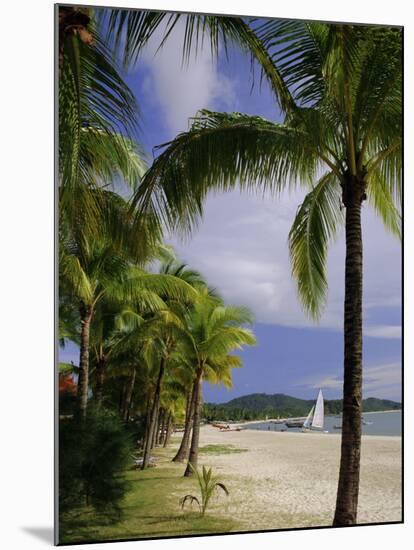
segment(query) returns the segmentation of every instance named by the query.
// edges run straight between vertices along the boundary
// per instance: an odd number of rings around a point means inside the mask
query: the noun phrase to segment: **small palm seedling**
[[[195,501],[199,507],[200,515],[204,516],[205,513],[210,500],[215,490],[221,488],[228,497],[229,491],[223,483],[218,481],[218,478],[212,475],[212,468],[208,469],[203,465],[201,473],[190,464],[192,471],[196,475],[201,495],[201,500],[194,495],[188,494],[180,500],[181,507],[183,508],[188,500],[192,505]]]

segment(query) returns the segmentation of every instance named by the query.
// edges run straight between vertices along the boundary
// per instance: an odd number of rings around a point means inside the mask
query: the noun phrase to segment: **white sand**
[[[230,492],[230,497],[221,496],[214,499],[213,507],[221,515],[236,516],[247,529],[272,529],[309,526],[330,525],[333,517],[339,468],[340,436],[331,434],[272,432],[249,430],[237,432],[225,432],[210,426],[205,426],[201,428],[200,446],[215,444],[228,445],[246,449],[246,452],[216,455],[200,454],[199,463],[213,467],[214,472],[222,478]],[[362,446],[360,492],[358,523],[401,521],[401,437],[364,436]]]

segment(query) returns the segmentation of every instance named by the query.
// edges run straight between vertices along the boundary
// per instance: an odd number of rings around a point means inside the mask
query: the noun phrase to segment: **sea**
[[[402,432],[402,415],[401,411],[391,411],[389,412],[376,412],[364,413],[363,417],[366,423],[362,425],[362,435],[401,436]],[[271,422],[265,421],[264,422],[252,423],[243,426],[247,429],[274,431],[300,432],[302,428],[287,428],[285,424],[275,424]],[[343,424],[340,416],[325,416],[324,431],[328,431],[328,433],[341,434],[341,430],[333,427]]]

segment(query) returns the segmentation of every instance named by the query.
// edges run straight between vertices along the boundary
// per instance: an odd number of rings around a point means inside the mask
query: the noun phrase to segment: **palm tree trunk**
[[[146,409],[145,427],[145,431],[142,446],[144,450],[146,442],[149,438],[149,432],[151,420],[151,399],[152,398],[148,397]]]
[[[342,433],[340,470],[335,515],[333,524],[337,526],[344,525],[354,525],[357,520],[360,466],[362,403],[362,284],[363,276],[361,214],[361,205],[365,197],[365,184],[353,177],[344,190],[344,203],[346,207],[346,246],[344,324],[344,372]]]
[[[122,384],[121,387],[119,395],[119,400],[118,411],[121,418],[122,418],[123,410],[124,399],[125,393],[125,384]]]
[[[131,404],[133,391],[134,389],[136,377],[136,368],[134,368],[127,387],[124,403],[124,407],[122,417],[125,422],[128,420],[130,406]]]
[[[158,401],[155,413],[155,417],[154,428],[152,434],[150,449],[152,449],[156,446],[159,429],[158,421],[159,417],[159,403]]]
[[[163,441],[163,437],[165,422],[165,409],[161,408],[159,412],[158,429],[157,435],[157,439],[156,443],[158,447],[161,445]]]
[[[80,373],[79,379],[77,397],[79,414],[84,418],[86,416],[89,385],[89,352],[90,326],[93,313],[91,307],[82,306],[80,309],[81,319],[80,359],[79,369]]]
[[[164,439],[163,446],[164,448],[169,444],[172,432],[173,426],[172,415],[171,411],[168,416],[168,417],[166,425],[166,433]]]
[[[119,413],[122,420],[124,416],[125,407],[125,404],[128,386],[128,380],[123,380],[121,392],[120,396],[120,400]]]
[[[98,361],[96,367],[96,381],[95,398],[97,406],[99,407],[102,405],[103,397],[103,389],[105,373],[105,358],[101,357]]]
[[[144,469],[148,467],[151,449],[157,424],[156,425],[159,406],[162,383],[165,370],[166,362],[165,356],[161,360],[153,401],[148,432],[144,446],[143,462],[141,468]]]
[[[197,373],[194,389],[194,409],[193,426],[190,451],[188,463],[184,475],[185,477],[189,477],[193,475],[190,465],[195,469],[197,468],[199,443],[200,425],[201,394],[202,374],[201,368]]]
[[[177,462],[182,462],[187,459],[189,454],[190,438],[191,433],[193,416],[194,409],[195,383],[195,381],[188,396],[187,401],[185,423],[184,431],[180,446],[178,451],[172,460],[172,461]]]

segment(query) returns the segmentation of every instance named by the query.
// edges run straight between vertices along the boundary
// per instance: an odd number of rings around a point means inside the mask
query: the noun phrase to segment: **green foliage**
[[[223,483],[219,481],[219,478],[212,475],[212,468],[207,469],[205,466],[202,467],[201,472],[190,463],[189,465],[192,471],[196,476],[201,496],[201,501],[196,496],[189,494],[185,495],[180,501],[181,506],[183,509],[187,501],[191,504],[194,502],[198,504],[201,516],[205,515],[206,510],[215,490],[220,489],[229,497],[229,492],[227,488]]]
[[[211,444],[199,448],[199,452],[203,454],[211,455],[232,454],[236,454],[248,451],[246,450],[248,449],[236,447],[232,445],[216,444]]]
[[[203,215],[203,204],[209,191],[227,191],[236,187],[278,193],[287,188],[302,185],[310,191],[299,210],[290,234],[290,247],[293,275],[297,282],[299,297],[306,312],[315,318],[319,318],[326,299],[327,286],[326,267],[327,249],[342,219],[342,190],[358,182],[388,229],[400,236],[400,218],[402,159],[402,38],[400,29],[271,19],[254,22],[251,27],[268,52],[264,65],[266,74],[272,74],[278,84],[274,87],[284,114],[283,123],[275,123],[260,117],[237,113],[218,113],[202,109],[193,120],[190,129],[160,147],[161,152],[145,175],[134,199],[140,213],[146,213],[160,225],[189,232]]]
[[[72,374],[76,372],[77,372],[77,368],[74,364],[70,363],[60,362],[58,364],[58,369],[60,374]]]
[[[335,185],[336,175],[330,172],[321,178],[312,191],[308,193],[298,210],[289,234],[289,244],[292,261],[292,273],[297,282],[298,292],[301,300],[307,307],[314,317],[319,317],[323,308],[327,290],[326,263],[328,244],[336,235],[338,226],[342,225],[344,216],[338,206],[341,200],[340,189],[339,185]]]
[[[132,444],[130,435],[126,432],[123,425],[115,415],[103,410],[89,411],[87,418],[83,420],[76,418],[60,421],[59,446],[59,493],[60,511],[64,512],[82,504],[90,505],[100,512],[119,514],[120,504],[127,490],[128,485],[124,477],[124,471],[131,462]]]
[[[227,421],[256,420],[263,419],[267,416],[268,418],[303,416],[307,415],[314,401],[301,399],[282,394],[276,394],[270,395],[264,394],[252,394],[236,398],[226,403],[220,404],[205,403],[203,407],[203,417],[209,421]],[[369,412],[387,410],[397,410],[401,409],[401,403],[388,400],[373,398],[368,398],[363,400],[363,412]],[[325,400],[325,414],[338,414],[342,412],[342,400]]]
[[[143,48],[157,31],[163,31],[159,43],[158,50],[166,44],[173,31],[182,24],[184,28],[182,46],[182,55],[184,63],[188,61],[192,55],[197,54],[207,40],[209,43],[212,56],[217,56],[221,46],[227,52],[229,43],[250,54],[253,69],[254,61],[258,62],[262,77],[266,79],[284,109],[292,104],[291,95],[274,64],[268,51],[261,39],[244,18],[232,16],[220,16],[196,14],[154,12],[139,10],[118,9],[103,11],[99,19],[107,26],[107,38],[117,53],[121,52],[123,63],[127,67],[136,63]]]
[[[179,134],[173,141],[159,146],[162,151],[146,174],[135,196],[134,203],[139,204],[139,212],[148,214],[161,225],[165,224],[173,229],[191,230],[203,213],[203,203],[209,190],[228,191],[237,185],[246,190],[256,190],[259,184],[262,190],[269,190],[277,194],[289,184],[293,186],[299,181],[310,182],[315,176],[320,164],[320,159],[314,143],[307,132],[286,124],[275,123],[258,116],[251,116],[241,113],[221,113],[203,110],[192,121],[192,126],[188,132]],[[178,190],[175,181],[181,181]]]
[[[83,543],[90,541],[124,540],[127,532],[129,538],[150,538],[159,537],[161,532],[164,536],[181,536],[186,533],[197,533],[212,534],[243,530],[243,522],[236,516],[228,511],[224,514],[220,511],[216,514],[211,513],[201,516],[198,512],[183,514],[177,505],[177,495],[187,492],[194,486],[193,478],[182,478],[181,467],[174,466],[168,461],[164,461],[156,468],[151,468],[144,470],[129,470],[125,475],[130,482],[130,489],[121,505],[121,521],[115,521],[111,518],[98,513],[91,507],[87,507],[65,514],[61,521],[59,530],[60,544]],[[157,450],[164,456],[163,451]]]

